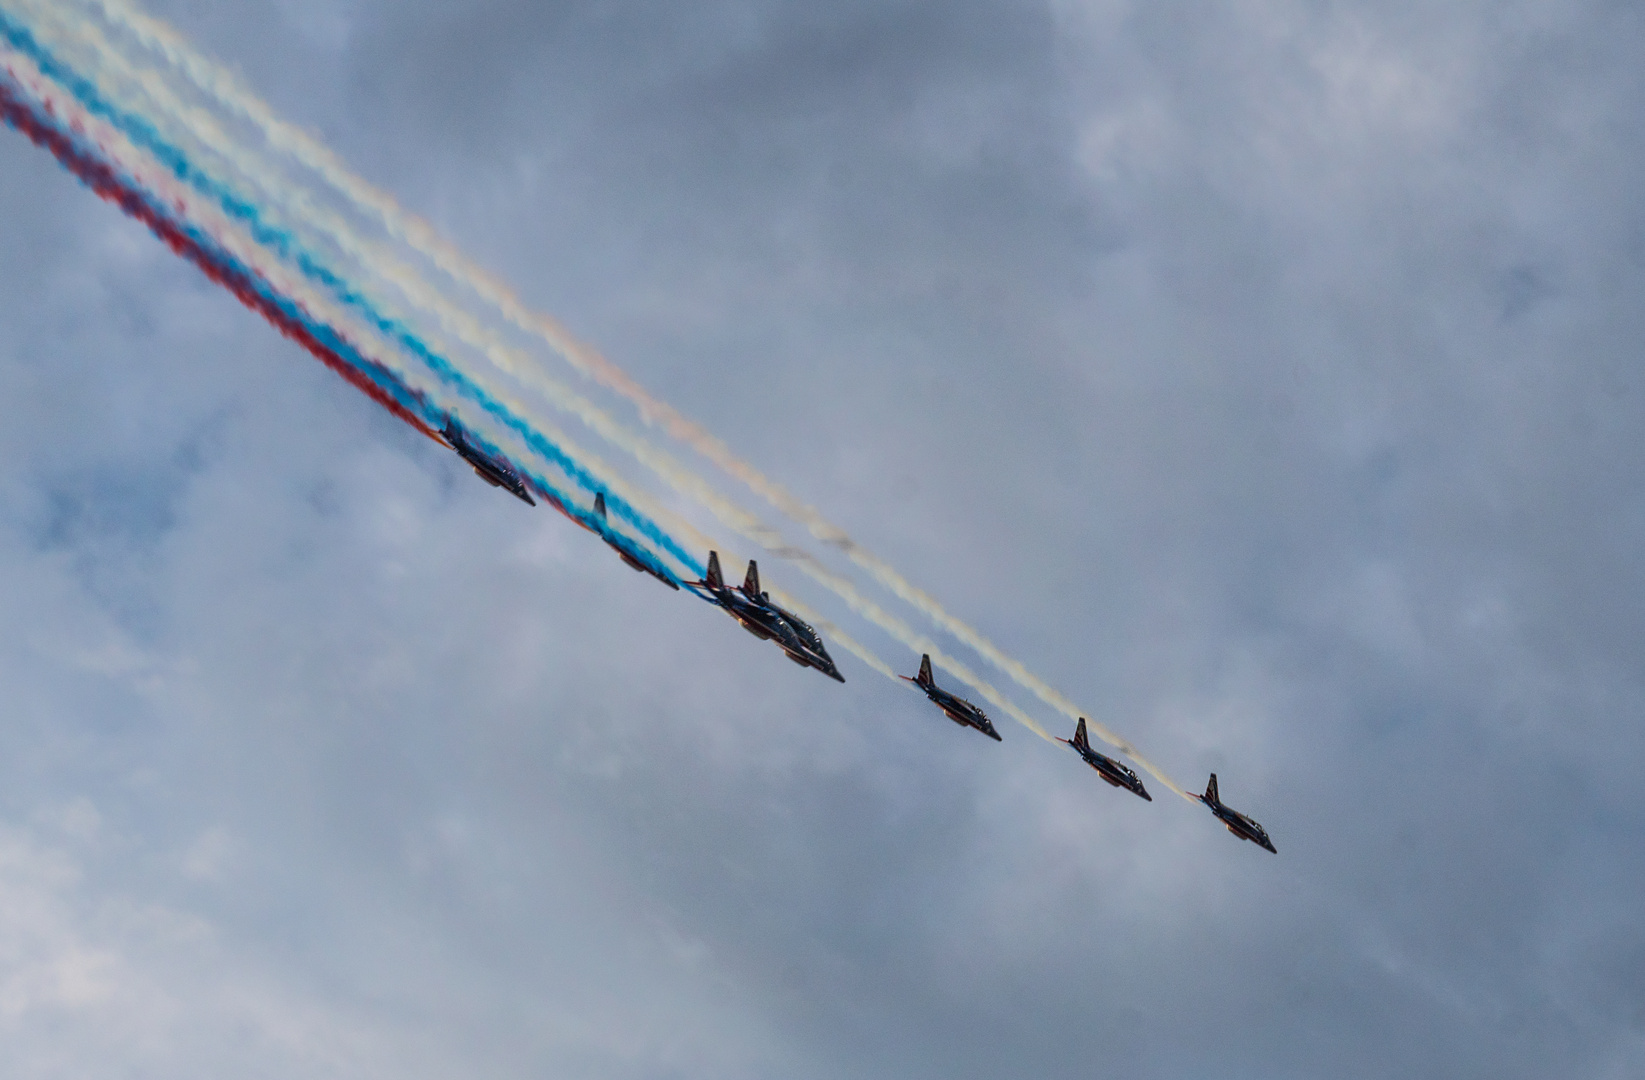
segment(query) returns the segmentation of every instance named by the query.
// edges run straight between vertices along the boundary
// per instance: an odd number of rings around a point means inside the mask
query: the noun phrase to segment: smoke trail
[[[79,24],[60,28],[74,32],[95,51],[97,64],[117,77],[139,85],[150,102],[183,124],[189,137],[226,162],[243,177],[372,274],[392,284],[417,307],[433,315],[443,330],[482,354],[497,368],[542,394],[554,406],[579,418],[586,426],[649,468],[679,493],[707,507],[721,521],[776,555],[794,557],[779,533],[724,497],[670,454],[648,443],[584,397],[543,373],[528,355],[507,345],[501,336],[455,305],[384,249],[359,236],[341,217],[315,204],[304,191],[284,182],[273,167],[231,139],[200,110],[191,109],[150,73],[133,68],[93,26]],[[380,303],[341,283],[296,244],[284,228],[261,228],[259,239],[278,247],[342,300],[428,363],[428,353],[450,354],[450,347],[432,339],[416,340],[403,328],[404,320]],[[232,214],[255,226],[262,226],[266,216],[215,184],[201,189],[218,197]],[[186,163],[183,153],[167,146],[168,158]],[[198,181],[198,170],[189,169],[189,180]]]
[[[347,341],[312,325],[292,303],[273,295],[252,272],[197,231],[172,220],[159,205],[107,163],[95,151],[34,104],[9,71],[0,80],[0,118],[51,154],[72,174],[94,192],[149,228],[157,237],[273,325],[398,418],[433,439],[435,434],[412,409],[422,412],[427,403],[388,370],[358,354]]]
[[[51,120],[52,106],[34,107],[20,87],[8,81],[0,84],[0,108],[6,121],[49,150],[78,178],[145,224],[161,238],[285,332],[431,438],[434,432],[360,373],[370,371],[380,380],[402,386],[390,372],[364,357],[340,335],[302,315],[298,306],[283,298],[236,257],[207,241],[197,229],[178,223],[137,179],[126,177],[102,159],[103,154]],[[889,666],[845,632],[786,596],[787,603],[827,629],[841,646],[884,675],[895,677]],[[525,476],[558,503],[563,511],[586,527],[593,527],[593,518],[545,478],[528,470]],[[401,388],[400,395],[414,398],[424,416],[441,415],[420,394]],[[695,574],[703,573],[703,566],[687,554],[682,560]],[[490,454],[497,450],[481,437],[473,436],[475,443]],[[626,486],[617,481],[600,488],[616,495]],[[181,197],[173,196],[179,208],[187,209]],[[702,536],[705,551],[714,542]],[[589,462],[599,472],[598,462]]]
[[[661,426],[670,436],[687,445],[809,531],[817,539],[839,549],[886,588],[1071,720],[1086,713],[987,639],[981,632],[947,611],[936,598],[913,584],[812,507],[738,457],[720,439],[650,394],[620,368],[578,340],[553,319],[529,309],[508,286],[476,265],[425,223],[400,208],[393,198],[352,174],[340,158],[304,132],[282,120],[229,73],[203,57],[169,27],[138,12],[121,0],[86,0],[189,78],[197,87],[261,130],[270,145],[291,155],[360,207],[372,212],[388,230],[495,307],[512,324],[549,342],[573,367],[632,402],[647,423]],[[1100,723],[1088,720],[1088,730],[1134,759],[1158,779],[1181,793],[1169,777],[1142,756],[1134,745]],[[759,524],[743,532],[776,554],[792,556],[769,527]]]
[[[225,245],[226,239],[179,220],[167,205],[168,200],[186,215],[187,198],[174,192],[168,199],[157,198],[139,176],[111,163],[107,146],[83,131],[92,122],[89,117],[65,122],[58,117],[71,111],[62,104],[53,105],[47,92],[19,67],[28,60],[13,53],[4,58],[4,75],[0,77],[0,118],[50,152],[85,185],[145,225],[164,242],[280,330],[393,413],[429,437],[439,439],[423,420],[445,415],[425,395],[382,364],[365,356],[347,335],[314,319],[265,275]],[[592,514],[575,508],[571,498],[543,475],[523,469],[526,478],[585,526],[592,526]],[[497,451],[482,436],[473,440],[490,454]],[[684,565],[701,574],[701,565],[689,557]]]
[[[253,238],[292,262],[305,275],[329,290],[340,302],[355,310],[377,331],[419,359],[425,367],[515,433],[533,451],[562,470],[588,492],[609,492],[608,509],[685,565],[702,572],[694,557],[631,505],[626,486],[590,474],[576,459],[590,457],[574,448],[568,454],[563,436],[556,441],[521,419],[522,407],[487,391],[401,323],[380,313],[367,299],[306,251],[291,233],[270,226],[256,207],[198,168],[183,151],[167,142],[149,122],[107,102],[93,85],[40,45],[28,29],[17,25],[0,13],[0,36],[74,96],[89,113],[109,123],[170,170],[175,177],[214,201],[252,234]]]
[[[706,504],[724,522],[768,549],[783,551],[781,539],[745,511],[726,500],[666,454],[629,435],[616,421],[568,390],[552,395],[579,415],[596,430],[649,465],[684,494]],[[356,308],[363,308],[374,324],[433,367],[451,377],[450,367],[395,322],[379,315],[331,273],[316,269],[314,261],[283,235],[263,227],[258,233],[260,239],[277,241],[288,257],[295,255],[303,269]],[[257,228],[263,219],[256,209],[225,193],[221,185],[203,178],[179,149],[161,144],[147,124],[139,132],[152,149],[157,147],[179,175],[209,196],[216,196],[228,212]],[[494,360],[517,360],[521,354],[505,353],[502,342],[426,287],[412,294],[449,322],[456,322],[470,343],[484,348]],[[864,601],[849,583],[829,574],[812,559],[811,573],[889,632],[916,648],[935,652],[942,664],[948,660],[933,644],[911,636],[907,629]],[[204,136],[210,150],[226,158],[276,198],[286,194],[278,184],[265,182],[270,170],[258,167],[255,158],[240,154],[221,132],[195,128],[193,135]],[[371,251],[333,214],[328,238],[346,251],[361,257],[372,271],[383,272],[383,255]],[[890,667],[827,620],[812,616],[849,650],[886,676],[895,677]],[[105,54],[98,57],[120,76],[136,82],[142,74],[106,54],[110,44],[89,28],[81,27],[82,38]],[[172,95],[148,81],[144,88],[150,99],[176,116],[185,107]],[[573,450],[572,455],[591,464],[595,473],[606,472],[584,452]],[[591,520],[582,512],[567,510],[585,526]],[[568,440],[552,431],[549,438],[564,445]],[[460,375],[455,380],[465,390],[471,385]],[[982,685],[979,689],[999,700],[993,689]],[[515,414],[521,411],[513,402],[505,402]],[[104,108],[118,122],[125,118]],[[81,88],[82,101],[92,96]],[[620,489],[622,485],[607,485],[608,489]],[[129,118],[123,127],[134,127]],[[966,671],[961,677],[975,679]]]
[[[120,203],[168,240],[180,234],[180,229],[142,191],[142,184],[123,180],[104,164],[93,162],[89,154],[77,148],[70,153],[68,141],[59,138],[42,142],[58,152],[61,159],[79,176],[92,182],[101,193],[118,192]],[[158,148],[175,173],[227,204],[226,209],[243,219],[255,217],[243,204],[231,202],[221,194],[220,187],[204,181],[180,153],[161,144]],[[209,252],[200,242],[179,246],[216,280],[228,282],[232,287],[242,279],[250,279],[248,273],[225,269],[232,261],[227,255]],[[874,669],[891,678],[894,674],[882,660],[833,624],[813,613],[807,612],[819,624],[825,627],[840,644]],[[556,502],[564,512],[586,527],[593,527],[592,515],[576,506],[568,497],[539,475],[527,472],[527,478]],[[70,91],[77,91],[82,104],[91,104],[107,119],[117,122],[126,119],[124,126],[129,130],[133,123],[95,98],[59,65],[52,65],[59,82],[68,82]],[[317,338],[332,333],[306,320],[283,318],[277,324],[312,347],[319,347]],[[235,292],[266,314],[282,301],[271,298],[266,288],[259,287],[248,300],[248,290],[243,286]],[[30,46],[30,51],[50,63],[51,58],[38,49],[21,28],[7,25],[0,15],[0,31],[8,32],[14,41]],[[33,135],[45,137],[46,125],[31,121],[39,113],[25,110],[18,124]],[[626,486],[615,481],[599,488],[611,493],[615,504]],[[704,572],[701,564],[687,554],[681,559],[696,575]],[[473,440],[487,453],[495,453],[497,449],[476,435]],[[324,350],[324,358],[350,373],[336,358],[335,350]],[[138,131],[154,150],[156,141],[145,127]],[[352,353],[356,367],[370,363]],[[798,611],[804,606],[789,598],[788,602]],[[595,472],[602,471],[598,462],[589,460]],[[425,404],[424,415],[434,414],[435,410]],[[419,429],[432,436],[427,426],[418,423]],[[336,279],[326,277],[324,282],[336,286]],[[279,308],[275,314],[287,314],[286,308]],[[713,544],[704,537],[704,549]],[[428,351],[417,349],[426,357]]]
[[[614,365],[574,339],[554,321],[526,309],[508,287],[481,271],[425,224],[402,211],[392,199],[351,174],[337,156],[277,116],[226,73],[197,54],[171,30],[117,0],[89,0],[95,6],[186,75],[195,85],[262,130],[269,143],[315,171],[336,189],[375,214],[387,229],[499,309],[517,327],[540,335],[583,372],[634,402],[648,423],[658,423],[824,541],[840,549],[878,581],[1070,719],[1084,712],[900,575],[804,503],[736,457],[712,435],[648,393]],[[637,458],[677,490],[702,502],[721,520],[775,554],[799,560],[804,571],[841,595],[859,612],[879,611],[824,569],[809,553],[786,546],[778,533],[723,498],[669,456],[634,438],[607,416],[526,366],[494,336],[425,287],[413,283],[392,260],[377,258],[346,230],[333,229],[331,239],[418,302],[433,307],[442,324],[484,351],[496,366],[544,391],[546,397]],[[1126,741],[1099,723],[1087,722],[1092,733],[1121,749],[1167,786],[1181,793],[1181,789]],[[1044,736],[1040,728],[951,661],[943,665]],[[482,404],[534,445],[536,440],[490,401]],[[448,366],[441,372],[472,398],[477,388]],[[908,636],[869,614],[875,622],[907,643]]]
[[[126,176],[104,159],[104,152],[56,123],[50,103],[35,106],[19,84],[9,79],[0,82],[0,111],[7,122],[53,153],[63,165],[100,195],[111,200],[260,314],[431,438],[434,433],[400,401],[362,374],[368,372],[413,403],[425,419],[442,415],[419,391],[411,390],[385,368],[361,354],[343,335],[305,315],[297,304],[281,296],[263,276],[194,227],[181,223],[133,177]],[[935,660],[1033,728],[1033,722],[967,670],[850,590],[845,594],[853,607],[916,649],[932,652]],[[871,651],[791,597],[778,593],[779,602],[826,629],[835,641],[889,679],[896,674]],[[526,477],[580,523],[592,525],[591,516],[545,478],[527,470]],[[0,31],[19,39],[19,28],[7,26],[0,16]],[[180,212],[187,213],[186,199],[176,194],[171,197]],[[687,555],[682,561],[700,575],[703,567]],[[173,172],[193,173],[177,167],[181,158],[172,157]],[[475,441],[489,453],[496,450],[477,436]],[[118,119],[118,114],[104,108],[104,119]],[[59,85],[68,72],[55,71]],[[80,86],[82,104],[88,95]]]

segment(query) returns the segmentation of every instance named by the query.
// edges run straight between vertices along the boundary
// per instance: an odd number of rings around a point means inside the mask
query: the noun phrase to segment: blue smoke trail
[[[288,231],[268,223],[255,205],[195,165],[183,150],[171,145],[149,122],[109,103],[92,83],[38,42],[28,29],[0,10],[0,37],[34,62],[41,72],[68,91],[89,113],[108,122],[149,153],[177,179],[218,204],[232,218],[244,224],[254,239],[298,268],[304,276],[326,288],[341,304],[356,311],[374,328],[418,358],[431,371],[517,435],[535,452],[567,474],[589,493],[605,492],[609,511],[700,575],[703,565],[652,520],[615,494],[559,447],[426,345],[410,328],[378,311],[373,304],[315,257]]]
[[[145,224],[163,240],[198,264],[204,272],[268,318],[276,327],[319,352],[329,365],[354,371],[364,382],[360,386],[406,419],[415,419],[424,430],[448,420],[448,414],[386,367],[364,355],[337,329],[309,315],[300,305],[272,286],[259,272],[222,247],[210,233],[181,218],[111,159],[105,150],[37,105],[24,87],[0,73],[0,98],[27,116],[14,116],[9,107],[5,119],[11,127],[23,123],[31,137],[46,144],[70,173],[97,192],[113,198],[124,211]],[[572,496],[535,471],[521,469],[522,475],[561,507],[566,514],[596,533],[600,531],[594,514],[578,507]],[[504,456],[496,446],[459,424],[470,441],[490,455]],[[704,571],[700,564],[688,558],[681,561],[699,575]]]

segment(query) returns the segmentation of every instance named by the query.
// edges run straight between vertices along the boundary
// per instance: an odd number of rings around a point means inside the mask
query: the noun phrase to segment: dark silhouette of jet
[[[966,700],[937,687],[933,678],[929,654],[924,654],[917,677],[898,676],[906,681],[910,681],[924,691],[930,700],[936,703],[949,718],[959,725],[973,728],[997,741],[1003,741],[984,712],[980,708]]]
[[[1089,744],[1085,720],[1082,716],[1077,723],[1073,740],[1060,739],[1056,740],[1074,749],[1098,773],[1101,778],[1113,786],[1126,788],[1147,801],[1153,801],[1137,775],[1126,766],[1094,750]]]
[[[705,580],[684,583],[695,591],[706,591],[711,599],[754,636],[775,642],[792,661],[799,665],[814,668],[841,683],[845,681],[829,655],[820,637],[810,625],[771,601],[768,594],[761,590],[756,561],[750,560],[744,583],[738,588],[729,587],[724,581],[716,552],[711,550]]]
[[[469,464],[480,477],[493,486],[503,488],[531,506],[536,505],[522,477],[503,457],[488,454],[470,441],[456,422],[448,417],[442,432],[445,441]]]
[[[1211,773],[1205,794],[1195,797],[1211,809],[1212,813],[1237,837],[1253,842],[1277,855],[1277,850],[1262,827],[1254,820],[1225,806],[1219,799],[1216,774]]]
[[[593,510],[596,518],[594,530],[606,544],[616,551],[625,563],[634,570],[650,574],[675,591],[681,587],[675,578],[652,553],[616,531],[609,524],[604,494],[596,493]]]

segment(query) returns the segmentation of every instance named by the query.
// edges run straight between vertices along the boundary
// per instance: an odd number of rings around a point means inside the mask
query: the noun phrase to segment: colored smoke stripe
[[[120,0],[86,0],[226,108],[258,127],[271,146],[282,150],[315,173],[452,278],[485,299],[512,324],[547,341],[573,367],[632,402],[646,424],[656,424],[806,528],[817,539],[838,549],[887,589],[975,651],[1017,683],[1071,719],[1089,714],[1004,652],[972,626],[949,613],[932,595],[917,587],[809,505],[735,455],[721,440],[649,393],[620,368],[578,340],[551,318],[530,310],[509,287],[477,266],[424,222],[403,210],[392,197],[353,174],[336,154],[278,116],[228,72],[197,53],[173,30]],[[1141,755],[1134,745],[1097,721],[1087,720],[1090,733],[1117,747],[1176,793],[1189,797],[1165,772]],[[726,522],[776,555],[793,558],[800,550],[770,541],[778,533],[762,524],[742,528]]]
[[[408,331],[377,313],[358,293],[311,257],[288,231],[268,227],[258,209],[194,165],[185,152],[164,140],[152,124],[110,104],[92,83],[67,67],[28,31],[0,15],[0,32],[74,97],[90,113],[111,124],[153,156],[180,181],[212,200],[263,244],[296,265],[309,278],[328,288],[339,300],[363,313],[383,332],[469,396],[506,423],[515,418],[494,399],[486,395]],[[964,666],[865,598],[850,584],[804,552],[799,552],[801,570],[844,598],[850,607],[913,650],[931,653],[935,662],[1043,737],[1049,737],[1035,722]],[[591,525],[591,517],[539,476],[528,472],[527,478],[580,524]],[[559,450],[535,433],[511,424],[538,452]],[[700,575],[702,566],[671,542],[668,549]],[[749,532],[750,515],[738,512],[729,523]],[[489,454],[500,453],[495,446],[475,435],[476,445]],[[889,676],[895,673],[876,657],[869,665]],[[549,458],[568,471],[576,465],[560,455]],[[329,328],[319,327],[322,339],[337,338]],[[867,652],[853,641],[846,645],[854,652]],[[576,478],[588,485],[585,472]],[[617,499],[607,504],[616,510]]]
[[[968,668],[863,596],[853,583],[833,572],[808,552],[788,547],[779,535],[742,508],[724,498],[673,458],[625,432],[613,419],[546,379],[531,380],[557,404],[574,412],[603,436],[631,452],[678,491],[706,506],[723,523],[772,552],[796,561],[803,573],[844,599],[849,607],[913,651],[932,654],[933,661],[1043,738],[1051,738],[1039,725]],[[216,197],[224,208],[333,293],[451,382],[453,373],[431,349],[399,324],[384,319],[370,302],[315,262],[289,232],[268,227],[260,210],[193,166],[186,152],[166,141],[148,121],[137,120],[106,102],[86,80],[74,79],[70,88],[82,102],[91,102],[130,135],[160,149],[164,159],[174,164],[176,175],[209,197]],[[289,190],[225,142],[221,134],[210,150],[238,163],[241,172],[278,199]],[[367,254],[361,261],[378,275],[401,281],[402,289],[428,306],[432,301],[447,324],[462,318],[453,305],[440,302],[436,291],[425,287],[412,295],[402,277]],[[532,375],[501,353],[500,341],[486,338],[470,318],[458,325],[463,336],[510,373]],[[345,250],[360,253],[369,248],[337,220],[327,230],[327,238]],[[81,37],[102,50],[104,66],[114,66],[119,57],[93,28],[81,27]],[[562,510],[587,527],[587,515],[556,499]],[[479,396],[470,381],[458,374],[459,385],[472,400]],[[893,678],[890,667],[875,657],[869,665]],[[182,103],[170,97],[174,116]],[[33,49],[50,53],[31,37]],[[129,78],[136,74],[128,66],[120,73]],[[480,397],[486,405],[495,399]]]
[[[214,247],[194,230],[175,222],[143,192],[133,186],[85,144],[32,104],[23,94],[19,85],[9,77],[0,77],[0,116],[11,126],[54,155],[61,164],[91,190],[149,228],[162,241],[268,321],[399,418],[432,438],[435,432],[411,409],[425,410],[425,402],[388,371],[358,355],[346,341],[324,329],[311,326],[290,303],[269,293],[254,274]]]
[[[365,356],[339,332],[306,316],[298,305],[274,291],[267,281],[194,227],[176,221],[157,199],[108,161],[100,149],[59,121],[46,107],[35,101],[9,71],[0,76],[0,118],[57,158],[64,168],[97,194],[149,228],[161,240],[285,334],[396,416],[430,438],[440,440],[424,419],[440,420],[444,414],[387,368]],[[573,505],[570,497],[541,475],[528,471],[523,474],[539,490],[563,505]],[[496,447],[465,429],[465,433],[487,453],[498,454]],[[570,515],[588,524],[593,519],[585,511],[569,510]]]
[[[452,348],[420,333],[312,252],[293,230],[273,223],[278,212],[237,192],[178,145],[202,145],[285,210],[294,227],[310,229],[377,278],[394,285],[416,306],[492,362],[589,426],[743,536],[784,558],[910,649],[931,653],[934,662],[1046,739],[1046,731],[970,670],[861,594],[857,586],[713,488],[701,477],[554,380],[388,252],[363,238],[224,134],[201,109],[185,106],[153,71],[135,69],[92,25],[62,18],[60,5],[11,0],[35,12],[41,34],[53,22],[92,49],[92,69],[143,85],[150,115],[115,104],[109,90],[67,64],[26,27],[0,12],[0,35],[73,97],[87,113],[110,125],[180,182],[211,201],[259,246],[329,294],[374,332],[520,439],[529,452],[551,464],[588,492],[606,492],[609,511],[700,576],[701,563],[649,514],[640,511],[635,500],[647,502],[602,465],[515,402],[451,360]],[[338,157],[283,121],[168,29],[116,0],[87,0],[211,96],[261,129],[271,145],[311,169],[457,281],[493,304],[514,326],[538,334],[578,369],[635,403],[647,423],[657,423],[869,572],[876,581],[1069,718],[1083,712],[1060,694],[793,496],[734,456],[722,442],[649,395],[615,366],[573,339],[553,321],[525,309],[506,286],[484,275],[424,223],[402,212],[390,197],[351,175]],[[146,203],[172,230],[195,243],[190,257],[239,296],[334,366],[351,367],[404,409],[414,395],[415,413],[433,424],[458,421],[449,409],[437,407],[382,364],[366,359],[332,325],[305,316],[303,307],[193,227],[162,211],[151,196]],[[524,478],[578,523],[593,528],[592,515],[531,470],[520,469]],[[1186,794],[1129,743],[1095,722],[1090,732],[1118,747],[1172,790]],[[483,435],[459,424],[482,451],[503,456]],[[185,129],[180,139],[168,139],[159,128],[169,120]],[[830,627],[850,652],[867,653]],[[285,282],[294,295],[311,295],[295,281]],[[149,216],[142,219],[176,247]],[[870,666],[892,675],[875,657]]]
[[[418,358],[431,371],[516,434],[527,446],[571,477],[588,492],[608,492],[608,511],[624,520],[696,573],[703,571],[693,556],[624,498],[612,492],[612,485],[590,475],[574,458],[427,345],[404,324],[383,315],[366,298],[312,255],[291,232],[268,225],[257,207],[195,165],[184,151],[168,143],[151,123],[111,104],[92,82],[68,66],[41,43],[32,32],[0,11],[0,37],[38,66],[41,72],[71,93],[87,112],[111,124],[173,173],[176,178],[217,203],[229,215],[241,223],[259,243],[270,248],[363,317],[374,328]]]

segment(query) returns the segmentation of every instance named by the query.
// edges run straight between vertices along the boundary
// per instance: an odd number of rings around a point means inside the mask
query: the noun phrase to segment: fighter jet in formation
[[[1211,809],[1212,813],[1238,838],[1253,842],[1277,855],[1277,850],[1262,827],[1254,820],[1225,806],[1219,799],[1216,773],[1211,773],[1205,794],[1195,797]]]
[[[1113,786],[1126,788],[1147,801],[1153,801],[1137,775],[1126,766],[1094,750],[1089,744],[1085,718],[1080,717],[1077,724],[1073,740],[1060,739],[1056,740],[1071,747],[1098,773],[1101,778]]]
[[[980,708],[966,700],[939,688],[934,681],[929,654],[924,654],[918,674],[912,678],[904,676],[899,677],[914,684],[924,691],[930,700],[937,704],[948,717],[959,725],[974,728],[998,742],[1002,740],[985,713]]]
[[[672,589],[678,591],[680,586],[672,574],[649,552],[613,529],[609,524],[604,493],[596,493],[594,505],[595,523],[594,530],[606,544],[616,551],[625,563],[634,570],[650,574]]]
[[[522,477],[503,457],[489,454],[472,443],[454,420],[448,417],[441,433],[448,445],[466,461],[482,479],[493,486],[503,488],[529,505],[536,505]]]
[[[693,589],[706,591],[710,599],[724,610],[750,633],[764,640],[774,641],[792,661],[799,665],[814,668],[840,682],[845,682],[816,631],[801,619],[772,602],[767,593],[761,590],[756,561],[750,560],[744,583],[738,588],[728,587],[722,576],[717,553],[711,550],[705,580],[684,583]]]

